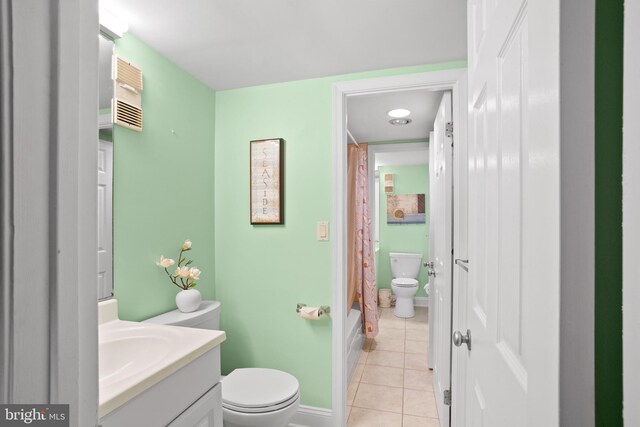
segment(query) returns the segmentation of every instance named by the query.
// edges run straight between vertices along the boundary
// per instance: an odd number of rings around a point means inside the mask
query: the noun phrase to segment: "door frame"
[[[0,400],[4,403],[69,403],[71,427],[96,425],[98,405],[98,365],[96,259],[97,164],[98,6],[97,1],[61,0],[54,2],[20,1],[2,2],[0,17],[12,35],[3,39],[3,77],[8,69],[11,80],[3,80],[3,88],[8,89],[3,99],[3,122],[11,131],[3,131],[0,141],[4,160],[0,168],[3,178],[1,240],[0,256],[5,267],[0,284],[0,363],[3,374],[0,378]],[[33,108],[25,109],[25,101]]]
[[[640,136],[640,125],[636,119],[624,120],[623,163],[623,226],[623,364],[623,394],[625,402],[637,402],[640,397],[640,385],[637,381],[640,370],[637,361],[640,356],[640,336],[635,332],[640,321],[640,312],[636,309],[640,303],[640,292],[637,285],[640,280],[640,268],[638,268],[637,260],[640,253],[640,244],[638,239],[640,235],[640,176],[637,165],[640,160],[640,150],[637,141]],[[635,118],[640,114],[640,45],[637,40],[640,35],[640,0],[627,0],[625,4],[624,49],[624,117]],[[637,425],[640,421],[640,408],[633,404],[625,404],[623,416],[626,425]]]
[[[347,139],[346,110],[347,97],[379,93],[384,93],[420,89],[441,90],[451,90],[452,94],[456,141],[466,146],[467,96],[467,68],[455,69],[345,82],[334,84],[333,89],[333,209],[332,216],[334,235],[332,243],[332,359],[332,426],[339,427],[344,425],[346,405],[347,374],[346,359],[346,308],[347,294],[345,285],[347,276],[346,263],[346,208],[347,196],[346,177],[347,173],[346,154]],[[454,228],[457,226],[454,214]]]

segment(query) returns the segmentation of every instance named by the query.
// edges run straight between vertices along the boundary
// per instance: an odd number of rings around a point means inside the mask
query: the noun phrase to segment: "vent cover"
[[[384,174],[384,189],[385,193],[393,193],[394,189],[394,175],[392,174]]]
[[[142,109],[127,103],[116,98],[113,110],[114,112],[114,123],[134,130],[141,131],[142,127],[143,114]]]
[[[137,67],[120,57],[114,55],[113,60],[113,77],[114,81],[113,118],[114,123],[133,130],[141,131],[143,122],[143,112],[141,106],[141,93],[143,89],[143,80],[142,71]]]

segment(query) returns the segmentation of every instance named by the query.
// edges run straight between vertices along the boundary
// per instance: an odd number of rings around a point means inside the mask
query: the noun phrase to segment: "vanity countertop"
[[[224,331],[210,330],[124,321],[117,319],[117,300],[101,302],[99,321],[99,418],[104,416],[222,343],[227,338]]]

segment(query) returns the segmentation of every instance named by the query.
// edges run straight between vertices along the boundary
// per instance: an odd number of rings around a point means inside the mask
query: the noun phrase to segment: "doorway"
[[[337,84],[334,88],[334,205],[333,219],[335,234],[333,245],[334,253],[333,266],[333,305],[336,309],[333,313],[333,409],[333,425],[338,426],[344,425],[346,418],[347,388],[347,363],[345,355],[347,347],[346,314],[347,298],[345,286],[346,280],[346,207],[347,203],[346,186],[347,106],[348,100],[361,96],[422,89],[432,91],[451,90],[453,113],[457,120],[457,132],[461,137],[461,141],[465,139],[465,128],[466,70],[460,69],[362,81]],[[444,342],[439,345],[446,347],[450,345],[449,336],[444,336]],[[438,397],[443,401],[447,398],[444,394]],[[447,359],[450,364],[450,348]],[[446,368],[450,373],[450,365]],[[450,316],[447,322],[451,323]],[[446,422],[448,426],[448,416]]]

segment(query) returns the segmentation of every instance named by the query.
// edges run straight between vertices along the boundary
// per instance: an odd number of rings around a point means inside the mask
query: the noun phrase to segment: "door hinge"
[[[443,394],[444,398],[444,404],[450,406],[451,404],[451,390],[444,390]]]
[[[453,122],[447,122],[446,125],[446,133],[445,131],[446,136],[450,138],[453,137],[453,133],[454,129]]]

